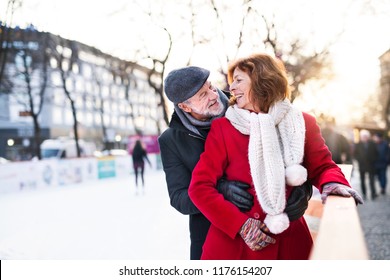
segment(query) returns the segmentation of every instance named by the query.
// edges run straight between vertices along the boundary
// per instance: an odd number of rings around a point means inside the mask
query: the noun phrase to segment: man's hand
[[[345,197],[353,197],[355,201],[356,205],[364,203],[362,197],[360,196],[358,192],[351,188],[342,184],[336,183],[328,183],[323,186],[323,190],[321,196],[322,201],[323,205],[325,203],[327,198],[330,194],[337,195]]]
[[[240,211],[245,212],[249,211],[252,208],[254,196],[247,192],[250,186],[247,184],[237,181],[228,181],[222,177],[218,182],[217,187],[218,191],[223,195],[225,199],[229,201],[238,207]]]
[[[305,212],[308,207],[308,202],[310,199],[312,195],[313,189],[312,191],[312,186],[307,180],[305,183],[300,186],[293,187],[293,188],[287,201],[286,207],[284,212],[288,215],[290,221],[293,221],[298,219],[303,216]]]
[[[249,218],[242,227],[240,231],[240,235],[251,250],[256,251],[260,250],[266,247],[270,244],[275,244],[276,240],[268,235],[270,232],[266,225],[260,221],[255,219]]]

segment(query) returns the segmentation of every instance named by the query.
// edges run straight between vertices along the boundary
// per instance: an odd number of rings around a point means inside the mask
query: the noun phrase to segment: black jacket
[[[202,248],[210,223],[200,212],[189,198],[188,194],[188,190],[190,183],[193,170],[199,159],[201,154],[204,150],[205,138],[197,135],[185,128],[177,114],[173,113],[171,121],[168,129],[162,133],[158,140],[160,148],[163,167],[165,173],[171,205],[181,213],[189,216],[190,220],[189,227],[190,227],[191,249],[191,259],[200,259]],[[209,128],[202,132],[207,135]]]
[[[374,173],[375,171],[375,162],[378,158],[378,152],[376,146],[376,144],[372,141],[370,140],[366,143],[360,142],[356,144],[355,149],[354,155],[356,160],[357,160],[360,172],[369,172]]]

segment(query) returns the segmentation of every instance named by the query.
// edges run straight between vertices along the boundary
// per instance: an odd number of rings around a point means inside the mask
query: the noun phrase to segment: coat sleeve
[[[227,148],[224,140],[223,125],[217,120],[213,122],[205,144],[205,150],[202,154],[198,163],[193,171],[191,183],[189,189],[189,193],[190,197],[195,204],[211,223],[232,238],[236,236],[242,226],[248,218],[248,216],[240,212],[239,209],[230,202],[224,199],[223,195],[218,192],[216,188],[217,181],[222,177],[225,168],[228,163],[228,159]]]
[[[308,169],[308,177],[312,184],[318,188],[321,193],[323,185],[331,182],[335,182],[350,186],[350,185],[341,170],[333,160],[330,152],[321,134],[320,129],[316,122],[315,118],[307,114],[304,114],[306,129],[305,141],[304,158],[303,165]]]
[[[177,150],[172,147],[175,143],[168,133],[163,133],[158,139],[161,155],[162,162],[165,174],[168,191],[170,199],[170,203],[176,210],[185,215],[196,214],[200,213],[200,212],[190,199],[188,194],[188,190],[192,173],[184,163],[178,154]]]

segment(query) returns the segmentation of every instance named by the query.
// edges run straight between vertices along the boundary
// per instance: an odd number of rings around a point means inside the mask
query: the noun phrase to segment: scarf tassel
[[[267,214],[264,222],[272,234],[277,234],[281,233],[289,227],[289,220],[287,214],[283,212],[286,204],[285,195],[285,189],[286,183],[290,186],[298,186],[304,183],[307,178],[307,170],[300,164],[303,158],[305,135],[305,125],[302,113],[295,109],[287,99],[278,102],[271,107],[268,114],[254,113],[240,108],[236,105],[229,107],[225,115],[236,129],[245,135],[250,135],[249,140],[248,155],[251,173],[257,196],[261,206]]]
[[[275,215],[267,214],[267,215],[264,221],[264,222],[268,228],[273,234],[277,234],[281,233],[289,227],[289,221],[288,216],[286,213],[283,213]]]
[[[299,164],[293,164],[293,165],[286,167],[285,172],[286,183],[290,186],[299,186],[306,182],[307,178],[307,169],[301,165]]]

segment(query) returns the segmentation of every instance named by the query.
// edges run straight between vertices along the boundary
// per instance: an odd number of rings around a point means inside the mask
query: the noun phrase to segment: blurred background
[[[179,220],[180,226],[172,225],[169,233],[173,245],[180,239],[187,243],[186,217],[179,215],[169,206],[157,140],[158,136],[167,128],[173,108],[163,93],[163,80],[171,70],[188,65],[200,66],[211,70],[210,80],[221,89],[227,89],[226,73],[229,61],[256,52],[265,52],[276,56],[285,64],[292,89],[291,100],[301,109],[315,116],[331,149],[334,130],[341,136],[344,150],[331,153],[340,155],[336,163],[353,163],[353,151],[362,129],[389,139],[390,118],[390,0],[294,0],[101,0],[0,0],[0,193],[11,193],[0,197],[4,209],[0,219],[3,229],[0,238],[0,258],[91,258],[98,247],[90,236],[95,236],[99,242],[106,242],[106,236],[97,238],[97,231],[107,235],[107,228],[113,231],[115,246],[107,244],[107,252],[102,249],[101,258],[135,258],[140,256],[137,244],[128,244],[128,254],[121,255],[123,242],[133,233],[139,217],[123,230],[122,222],[128,218],[133,206],[147,202],[158,208],[146,213],[152,217],[160,212],[162,222]],[[372,259],[390,259],[388,226],[376,227],[388,218],[389,196],[384,196],[374,204],[366,203],[362,220]],[[129,195],[134,189],[130,154],[137,139],[142,140],[151,162],[146,171],[146,184],[155,194],[141,198]],[[52,241],[41,233],[58,227],[60,239],[71,231],[76,241],[70,240],[63,249],[65,253],[54,253],[57,240]],[[68,185],[67,196],[64,189],[56,188],[50,197],[43,191],[40,196],[22,191]],[[62,228],[57,225],[61,217],[68,216],[70,207],[76,212]],[[81,225],[91,225],[85,236],[72,231]],[[146,253],[140,257],[169,258],[165,246],[159,256]],[[89,249],[72,251],[70,245],[87,244]],[[356,169],[352,174],[353,186],[360,190]],[[40,254],[34,244],[51,252]],[[172,258],[188,256],[181,251]],[[107,221],[115,222],[115,226],[105,227]],[[180,250],[187,250],[186,246],[176,244]],[[86,200],[91,213],[85,213]],[[96,220],[96,231],[90,220]],[[378,208],[385,212],[377,215]],[[159,235],[161,227],[155,227]],[[80,216],[80,222],[73,221]]]
[[[156,144],[156,138],[167,126],[173,108],[163,94],[163,79],[170,70],[187,65],[196,65],[212,70],[211,80],[220,88],[227,88],[226,72],[229,61],[254,52],[268,52],[278,57],[286,64],[292,88],[292,100],[302,109],[316,116],[320,124],[331,120],[338,130],[352,142],[357,141],[357,131],[364,128],[374,132],[389,132],[390,57],[390,2],[386,0],[343,0],[336,3],[323,0],[272,1],[246,0],[229,1],[213,0],[180,1],[174,0],[112,1],[0,0],[0,156],[2,160],[23,161],[52,156],[72,157],[89,156],[114,149],[127,150],[137,137],[149,136],[148,142]],[[59,146],[69,154],[56,152]],[[156,145],[151,151],[158,153]]]

